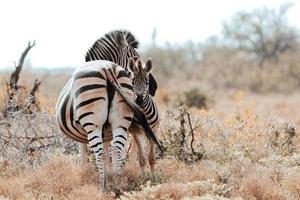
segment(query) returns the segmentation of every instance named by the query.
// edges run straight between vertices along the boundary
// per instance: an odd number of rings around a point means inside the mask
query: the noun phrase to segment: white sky
[[[121,0],[117,1],[109,0],[47,0],[0,0],[0,67],[13,66],[13,60],[17,61],[19,56],[26,46],[29,40],[36,40],[37,45],[32,49],[29,55],[30,60],[33,67],[43,67],[76,66],[83,62],[86,50],[91,46],[93,42],[105,33],[113,29],[122,28],[130,30],[138,39],[142,45],[148,44],[151,39],[152,30],[156,27],[158,32],[157,38],[158,42],[162,44],[166,41],[173,43],[182,43],[190,39],[194,41],[201,41],[212,35],[218,34],[221,30],[222,22],[226,20],[237,11],[242,10],[250,10],[257,7],[266,6],[276,8],[283,3],[288,1],[282,0],[202,0],[184,0],[180,1],[170,0],[153,0],[149,1],[141,0]],[[289,12],[289,21],[300,28],[300,4],[299,0],[295,0],[293,6]]]

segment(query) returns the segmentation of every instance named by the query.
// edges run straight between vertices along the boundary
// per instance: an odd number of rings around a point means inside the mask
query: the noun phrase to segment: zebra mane
[[[89,54],[94,51],[100,50],[105,47],[101,41],[105,40],[106,39],[113,40],[111,41],[116,41],[116,40],[115,36],[117,32],[121,32],[124,34],[127,44],[131,46],[133,48],[137,49],[139,45],[139,43],[137,39],[135,37],[130,31],[126,30],[114,30],[107,33],[102,37],[95,41],[91,48],[87,51],[85,58],[86,61],[96,60],[97,59],[90,58]]]

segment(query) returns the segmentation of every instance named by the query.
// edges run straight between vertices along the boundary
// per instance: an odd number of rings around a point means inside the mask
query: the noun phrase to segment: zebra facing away
[[[62,131],[67,135],[77,141],[84,143],[88,143],[89,148],[95,155],[100,177],[100,190],[104,192],[105,182],[105,168],[106,166],[104,154],[105,148],[103,144],[106,137],[112,135],[112,140],[111,144],[112,148],[112,171],[119,173],[124,163],[124,159],[127,152],[125,147],[127,140],[127,131],[132,121],[133,116],[137,119],[138,123],[142,124],[146,135],[159,145],[150,127],[144,114],[134,102],[134,95],[130,78],[125,70],[120,66],[109,61],[100,60],[86,63],[77,69],[68,83],[62,91],[57,103],[57,120]]]
[[[158,145],[158,143],[150,127],[144,114],[133,101],[133,96],[131,80],[128,77],[128,72],[124,70],[128,67],[130,61],[130,57],[139,56],[135,49],[138,43],[130,32],[126,31],[112,31],[99,39],[87,53],[86,60],[90,58],[99,59],[103,59],[99,61],[88,62],[76,70],[72,77],[63,89],[58,99],[56,109],[56,116],[60,128],[66,135],[83,144],[82,147],[87,147],[84,143],[88,143],[90,148],[95,154],[100,175],[100,189],[104,191],[105,180],[104,173],[105,163],[103,157],[104,146],[102,141],[111,140],[110,135],[112,135],[112,159],[113,171],[118,171],[123,163],[124,149],[127,138],[127,130],[131,122],[134,113],[143,125],[146,135],[154,140]],[[83,157],[86,157],[86,151],[83,151]]]
[[[114,31],[106,34],[95,42],[86,54],[85,58],[86,62],[90,61],[99,60],[108,60],[118,64],[124,68],[128,72],[129,72],[128,68],[129,58],[132,57],[138,58],[139,56],[138,52],[135,50],[139,47],[139,43],[133,35],[132,33],[126,30],[120,30]],[[157,88],[157,84],[155,79],[151,73],[149,75],[149,91],[150,95],[154,96],[156,92]],[[87,150],[85,145],[81,145],[82,153],[82,159],[85,163],[87,160]],[[109,159],[109,154],[110,153],[106,152],[107,159]],[[108,141],[103,145],[108,145],[109,143]],[[113,44],[118,42],[118,45]],[[118,46],[123,46],[119,49]],[[121,33],[124,37],[120,36]],[[117,33],[119,36],[116,36]]]
[[[105,60],[113,62],[117,64],[127,70],[129,63],[131,57],[140,57],[136,50],[140,44],[132,33],[126,30],[115,30],[105,34],[104,36],[95,41],[91,48],[87,52],[85,58],[86,62],[90,61],[99,60]],[[81,138],[80,134],[77,132],[77,141],[81,143],[81,152],[82,160],[85,164],[87,161],[87,146],[84,144],[85,140]],[[73,121],[73,113],[67,109],[65,115],[58,115],[58,118],[70,118],[70,121]],[[74,133],[79,131],[74,128],[73,122],[72,124],[64,124]],[[153,85],[152,89],[155,94],[157,86],[155,79],[153,77]],[[69,87],[70,82],[68,82],[65,88]],[[66,100],[65,103],[69,103]]]
[[[144,65],[139,58],[132,58],[129,67],[132,73],[132,78],[131,76],[133,86],[133,90],[135,95],[135,102],[138,104],[145,115],[150,126],[154,133],[157,133],[158,128],[159,124],[159,116],[158,109],[155,102],[153,98],[149,92],[149,75],[152,69],[153,65],[151,59],[148,59]],[[144,171],[146,166],[147,160],[148,160],[152,174],[154,172],[155,158],[155,150],[154,143],[149,139],[149,144],[148,155],[146,152],[145,143],[142,125],[134,116],[133,122],[129,128],[130,133],[133,135],[134,143],[133,141],[132,146],[130,149],[130,154],[134,153],[138,151],[139,161],[140,166],[142,171]],[[133,163],[135,158],[134,156],[129,156],[129,163]]]

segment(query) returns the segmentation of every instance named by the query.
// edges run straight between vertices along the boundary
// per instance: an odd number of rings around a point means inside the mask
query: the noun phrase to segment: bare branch
[[[192,126],[190,114],[189,112],[186,112],[188,120],[189,125],[190,127],[190,131],[192,139],[191,140],[190,147],[192,151],[193,154],[195,154],[195,152],[193,146],[195,140],[194,135],[194,128]]]
[[[180,153],[179,157],[180,156],[182,160],[186,160],[185,159],[184,144],[186,140],[185,129],[185,120],[184,115],[186,111],[184,106],[183,105],[180,109],[180,114],[179,118],[180,122],[180,128],[179,133],[180,131],[181,138],[179,144],[180,142],[180,148],[179,153]]]
[[[35,46],[35,41],[32,42],[32,44],[29,40],[28,45],[24,51],[23,52],[19,60],[18,65],[17,64],[15,70],[11,75],[9,83],[11,87],[12,88],[16,90],[17,90],[17,83],[19,79],[19,75],[23,67],[23,66],[26,56],[30,50],[31,48]]]
[[[35,96],[35,93],[38,89],[41,83],[42,82],[37,79],[36,78],[33,86],[33,87],[30,92],[31,95],[34,96]]]

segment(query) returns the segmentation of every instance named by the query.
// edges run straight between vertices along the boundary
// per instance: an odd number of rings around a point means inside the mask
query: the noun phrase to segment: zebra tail
[[[127,97],[123,92],[119,86],[113,81],[109,78],[108,79],[115,89],[121,96],[124,100],[125,102],[130,108],[134,113],[134,115],[137,119],[142,125],[147,137],[148,138],[154,142],[158,147],[161,152],[163,152],[162,148],[156,137],[149,124],[145,115],[140,109],[138,105],[127,98]],[[111,72],[110,74],[112,76],[113,76]]]

